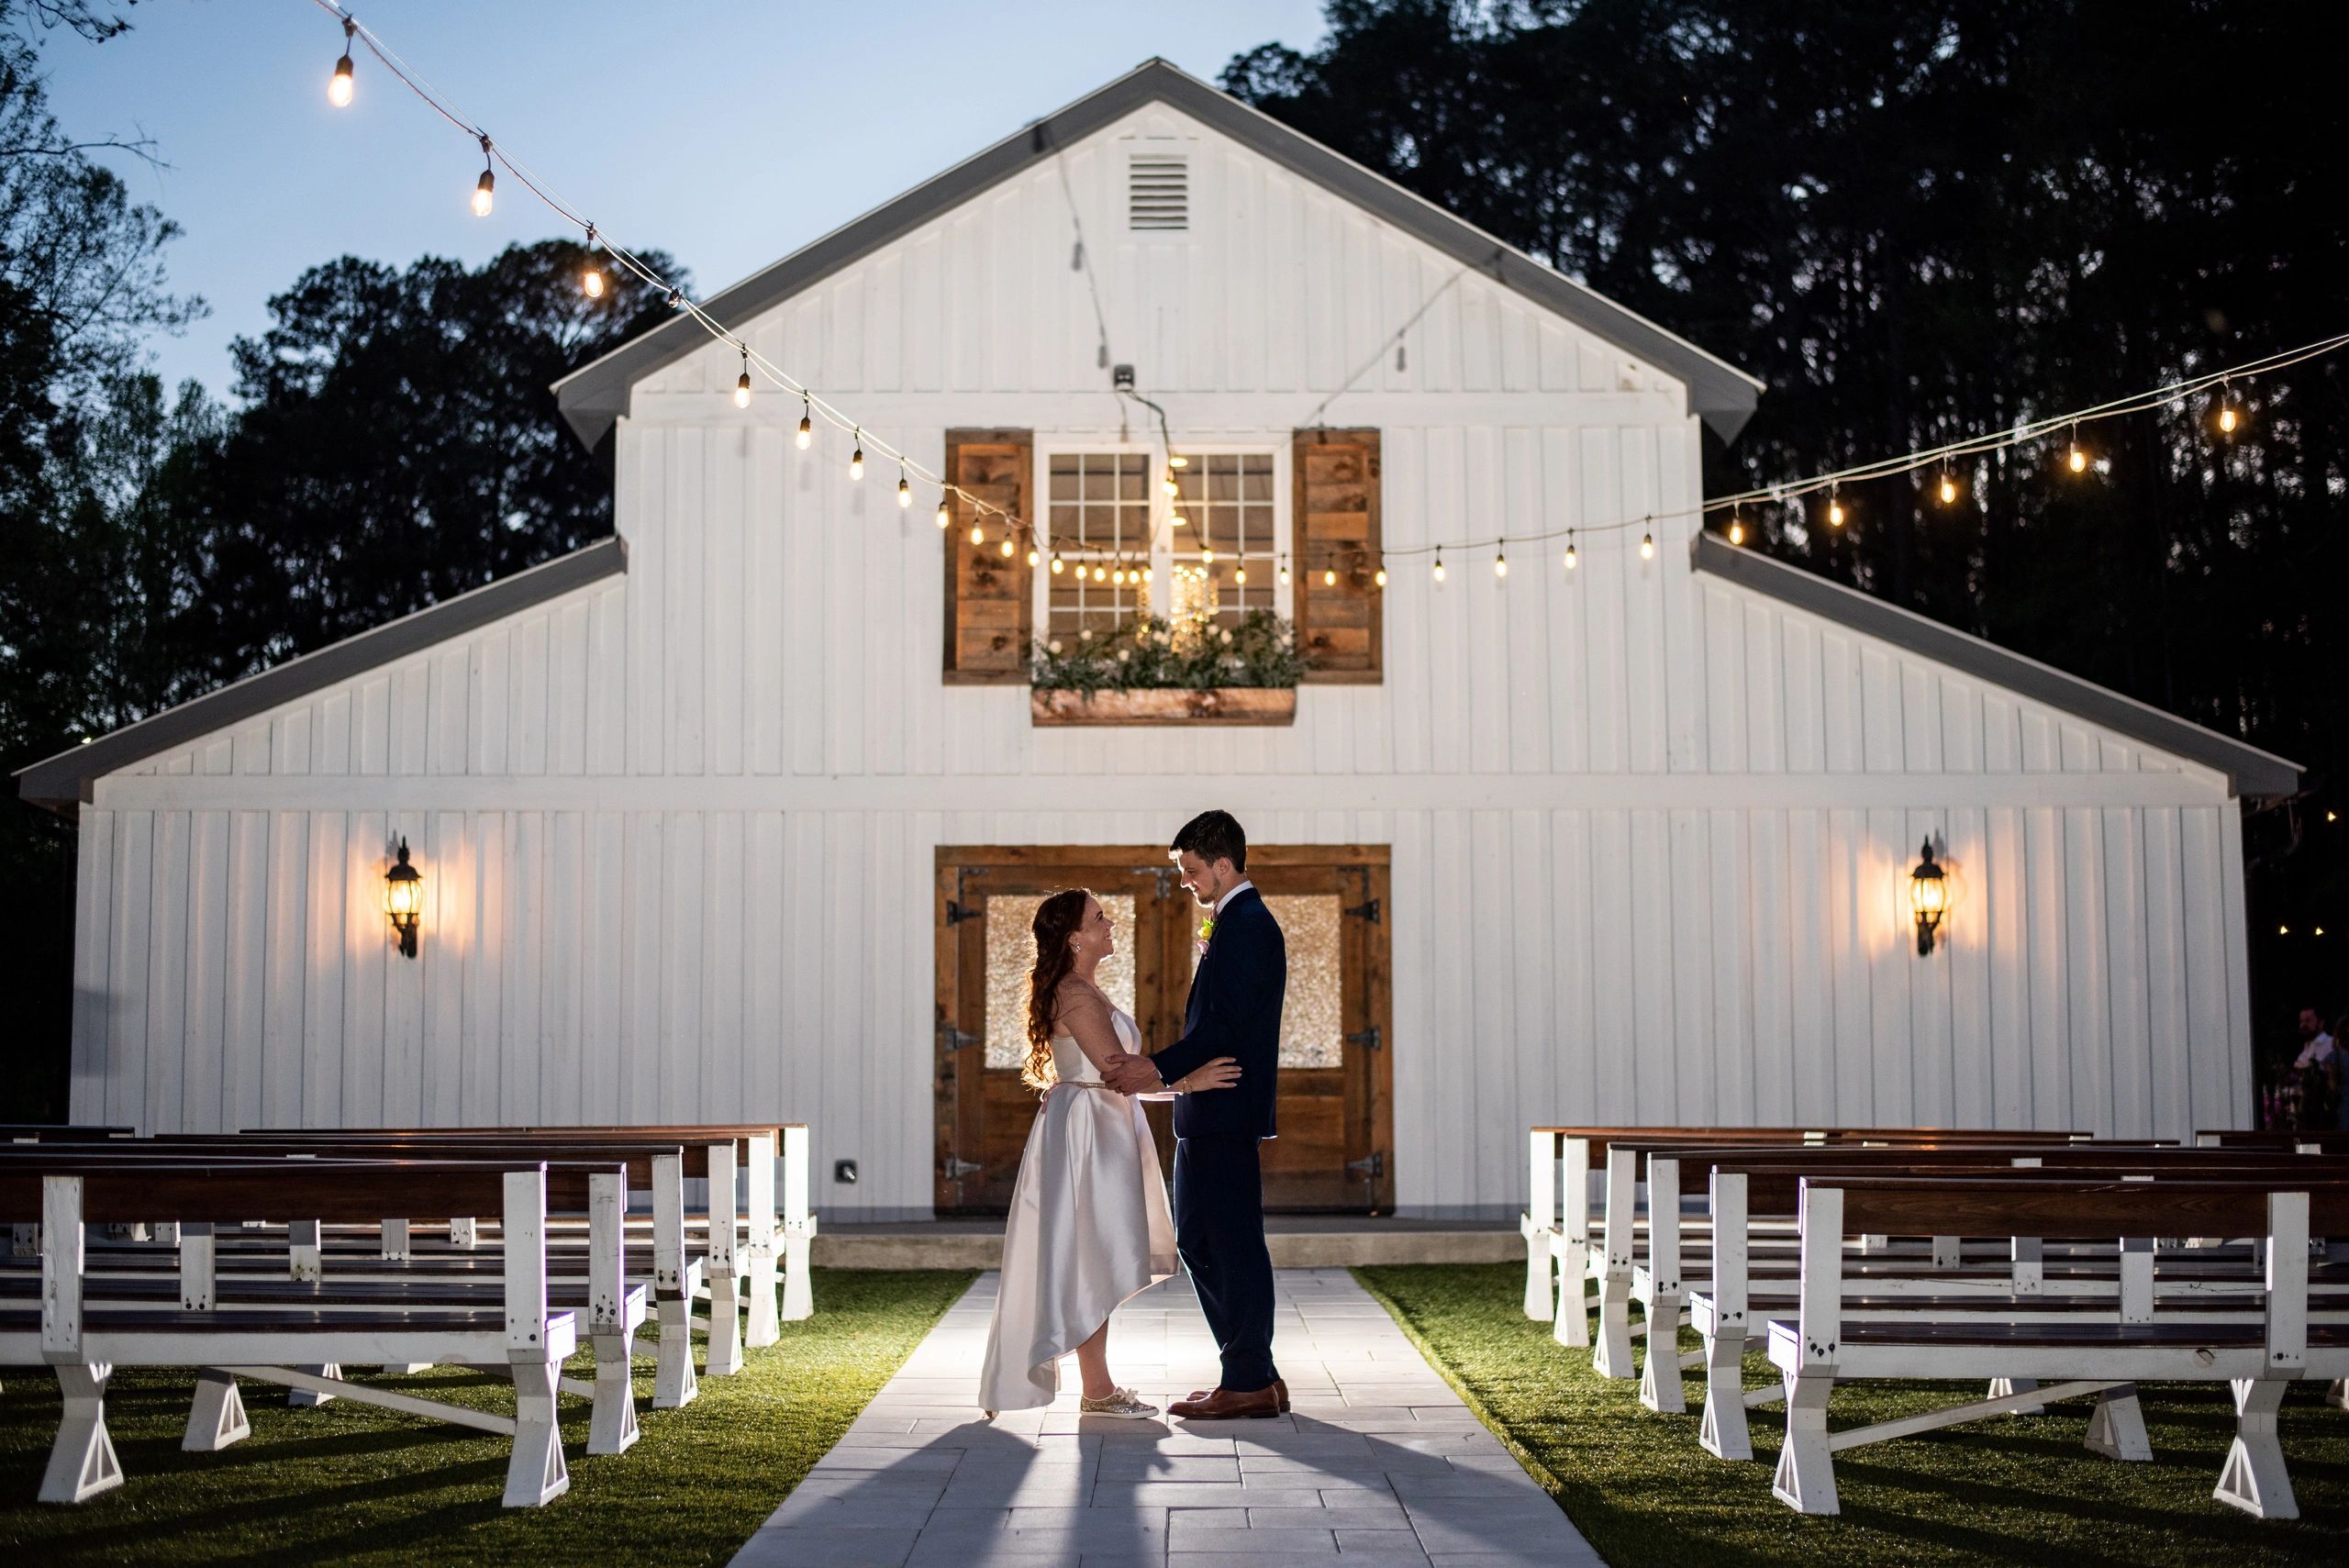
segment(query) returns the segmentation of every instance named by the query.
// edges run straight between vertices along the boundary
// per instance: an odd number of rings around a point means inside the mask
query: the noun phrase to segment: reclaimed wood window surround
[[[1163,495],[1162,457],[1152,450],[1052,442],[1040,463],[1033,430],[997,428],[946,431],[946,467],[955,482],[1001,510],[1036,522],[1044,562],[1057,548],[1070,570],[1055,581],[1044,563],[1030,569],[1023,539],[1010,557],[1001,554],[1002,525],[959,496],[950,497],[944,582],[944,680],[949,684],[1025,684],[1031,647],[1040,637],[1107,629],[1137,613],[1182,609],[1186,598],[1174,591],[1173,568],[1200,564],[1202,547],[1212,545],[1207,604],[1221,621],[1233,621],[1248,609],[1269,608],[1290,617],[1309,665],[1308,683],[1377,684],[1383,678],[1379,432],[1372,428],[1296,430],[1286,455],[1258,446],[1208,443],[1182,452],[1190,462],[1175,473],[1179,496]],[[1118,565],[1151,571],[1147,585],[1074,581],[1079,564]],[[1290,587],[1277,586],[1282,559],[1292,566]],[[1275,458],[1288,457],[1287,484],[1281,485]],[[1187,523],[1173,528],[1170,517],[1179,506]],[[974,522],[985,537],[972,543]]]

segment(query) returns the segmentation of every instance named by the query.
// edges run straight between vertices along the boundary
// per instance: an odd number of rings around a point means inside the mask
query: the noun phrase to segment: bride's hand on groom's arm
[[[1197,1093],[1230,1087],[1241,1077],[1241,1071],[1235,1058],[1227,1056],[1213,1059],[1170,1086],[1180,1093]]]

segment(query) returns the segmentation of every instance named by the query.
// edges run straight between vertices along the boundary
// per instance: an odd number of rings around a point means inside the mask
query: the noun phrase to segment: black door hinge
[[[1350,1162],[1345,1166],[1347,1174],[1368,1180],[1383,1179],[1385,1173],[1384,1151],[1375,1151],[1364,1159]]]
[[[949,900],[946,906],[945,917],[950,926],[957,925],[965,920],[980,917],[984,909],[974,906],[967,906],[958,900]]]
[[[1361,1031],[1343,1035],[1344,1044],[1358,1045],[1368,1051],[1375,1051],[1383,1049],[1383,1038],[1381,1027],[1374,1025]]]
[[[937,1029],[941,1050],[952,1052],[984,1044],[984,1036],[963,1033],[950,1024],[941,1024]]]
[[[1375,924],[1381,923],[1381,901],[1376,898],[1373,898],[1361,905],[1344,908],[1341,913],[1348,917],[1360,917]]]

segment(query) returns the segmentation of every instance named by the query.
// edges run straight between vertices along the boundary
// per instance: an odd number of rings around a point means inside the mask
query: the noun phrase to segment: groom
[[[1285,939],[1264,900],[1245,877],[1246,840],[1241,826],[1227,811],[1210,810],[1187,822],[1170,846],[1186,887],[1206,911],[1182,1039],[1152,1056],[1121,1055],[1103,1069],[1106,1082],[1123,1094],[1155,1092],[1217,1057],[1234,1057],[1242,1075],[1227,1090],[1181,1096],[1176,1103],[1173,1200],[1179,1253],[1193,1277],[1205,1317],[1221,1352],[1220,1385],[1168,1407],[1176,1418],[1272,1418],[1289,1408],[1287,1391],[1271,1359],[1275,1283],[1264,1235],[1259,1143],[1274,1136],[1279,1032],[1286,974]]]

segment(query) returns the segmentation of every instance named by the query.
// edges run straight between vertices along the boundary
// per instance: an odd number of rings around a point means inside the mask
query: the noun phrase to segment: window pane
[[[986,1000],[985,1064],[987,1068],[1017,1070],[1025,1060],[1027,1049],[1026,1021],[1030,977],[1034,959],[1033,917],[1044,895],[990,895],[985,905]],[[1099,898],[1115,931],[1115,948],[1097,971],[1096,980],[1116,1005],[1131,1014],[1134,1006],[1133,940],[1134,900],[1130,895],[1112,894]]]
[[[1283,1068],[1337,1068],[1342,1064],[1343,1033],[1340,896],[1334,895],[1264,895],[1265,905],[1281,927],[1289,962],[1277,1061]],[[1193,973],[1199,960],[1193,945]]]

